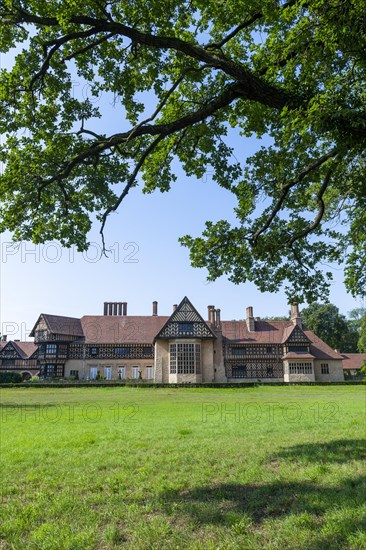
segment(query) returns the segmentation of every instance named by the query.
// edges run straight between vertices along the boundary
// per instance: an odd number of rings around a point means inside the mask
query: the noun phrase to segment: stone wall
[[[314,359],[315,380],[320,381],[327,381],[325,382],[332,381],[330,382],[337,381],[343,381],[344,379],[342,360],[333,359],[331,360],[322,360],[316,359],[315,361]],[[328,364],[329,374],[322,374],[321,369],[321,364]]]

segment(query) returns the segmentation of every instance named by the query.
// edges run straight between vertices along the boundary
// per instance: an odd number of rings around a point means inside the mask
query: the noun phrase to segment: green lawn
[[[365,457],[365,386],[294,386],[227,389],[68,388],[60,389],[13,388],[1,390],[1,453],[2,499],[0,525],[0,549],[173,549],[288,549],[325,550],[366,548]]]

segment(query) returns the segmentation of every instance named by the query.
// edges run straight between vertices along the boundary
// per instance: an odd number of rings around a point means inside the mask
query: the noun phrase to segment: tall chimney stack
[[[177,304],[173,304],[173,313],[177,308]]]
[[[159,315],[158,314],[158,303],[157,301],[153,301],[152,306],[153,304],[153,311],[152,315],[155,316]]]
[[[247,328],[249,332],[255,332],[255,321],[253,313],[253,308],[254,307],[250,306],[246,308],[246,320]]]
[[[292,324],[299,326],[301,329],[302,327],[302,319],[300,314],[298,305],[297,303],[293,303],[292,305],[291,303],[291,321],[294,323]]]
[[[122,314],[123,316],[127,316],[127,302],[122,302]]]
[[[221,312],[220,308],[217,308],[216,311],[216,324],[217,328],[220,328],[221,324]]]
[[[209,305],[208,308],[208,321],[212,324],[214,325],[215,321],[215,309],[214,305]]]
[[[7,335],[2,335],[1,340],[2,342],[6,342],[7,340]]]

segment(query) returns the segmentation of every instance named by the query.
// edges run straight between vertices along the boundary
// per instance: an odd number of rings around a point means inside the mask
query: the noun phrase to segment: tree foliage
[[[359,331],[358,346],[358,351],[361,353],[366,353],[366,310],[365,313],[361,319],[360,318],[358,333]]]
[[[172,159],[178,160],[187,174],[200,178],[209,169],[215,181],[237,198],[237,226],[231,226],[226,220],[207,222],[202,237],[185,236],[180,241],[190,248],[192,265],[207,268],[210,281],[224,274],[235,283],[253,281],[261,290],[276,291],[286,279],[288,297],[309,300],[326,292],[332,275],[321,270],[324,263],[346,261],[346,286],[354,295],[366,293],[366,188],[365,165],[366,122],[366,27],[365,22],[366,0],[227,0],[223,3],[211,0],[78,0],[4,0],[0,2],[0,52],[6,53],[16,46],[18,53],[12,68],[0,70],[0,133],[4,136],[0,154],[5,167],[0,182],[0,230],[11,229],[15,238],[39,242],[56,238],[65,246],[87,247],[87,236],[94,214],[99,218],[103,229],[108,215],[119,207],[126,194],[142,179],[145,192],[167,191],[176,177],[172,168]],[[243,137],[267,138],[269,144],[245,160],[245,150],[237,161],[229,142],[232,128]],[[113,94],[120,131],[109,135],[101,104],[90,99],[103,93]],[[72,86],[76,75],[90,86],[90,97],[77,99]],[[146,113],[143,100],[148,92],[155,105]],[[95,121],[100,117],[106,131],[96,131]]]
[[[350,314],[351,319],[348,319],[343,315],[339,313],[339,309],[334,305],[330,303],[321,304],[313,303],[306,308],[302,309],[301,315],[307,328],[313,331],[332,348],[344,353],[357,353],[358,349],[358,344],[360,337],[360,322],[354,318],[358,315],[355,309]]]

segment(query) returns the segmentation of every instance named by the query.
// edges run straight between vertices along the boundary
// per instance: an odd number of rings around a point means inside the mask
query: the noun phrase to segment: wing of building
[[[33,351],[37,350],[37,367],[42,377],[62,377],[89,380],[97,379],[116,380],[140,379],[162,383],[219,383],[253,381],[271,382],[278,381],[290,382],[301,381],[343,381],[342,356],[332,349],[304,326],[297,305],[292,305],[290,321],[267,321],[254,317],[252,306],[246,309],[246,318],[242,320],[221,321],[221,311],[213,306],[208,306],[208,320],[204,319],[186,296],[180,304],[173,306],[173,312],[168,316],[158,315],[158,303],[153,301],[152,316],[128,316],[126,302],[108,302],[104,304],[103,315],[87,316],[76,318],[45,314],[40,315],[30,335],[34,337]],[[0,351],[0,357],[8,350],[6,345]]]
[[[38,346],[32,342],[21,342],[18,340],[6,342],[6,336],[3,336],[0,345],[0,370],[5,371],[14,371],[19,373],[24,380],[28,380],[33,376],[39,374],[39,368],[37,359],[38,353]]]

